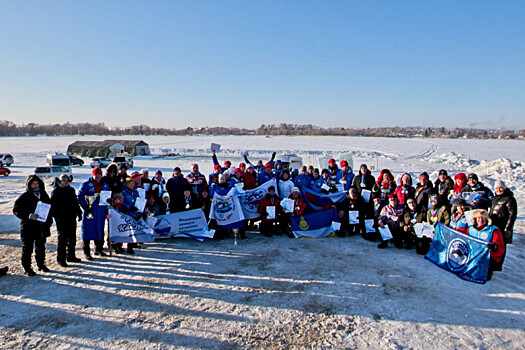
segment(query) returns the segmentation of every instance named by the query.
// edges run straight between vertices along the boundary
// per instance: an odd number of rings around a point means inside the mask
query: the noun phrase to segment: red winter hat
[[[335,159],[331,158],[330,160],[329,158],[328,164],[335,164],[336,163]]]
[[[136,172],[134,172],[131,176],[132,179],[134,180],[138,178],[141,178],[142,176],[140,173]]]
[[[388,197],[388,199],[397,199],[396,195],[394,194],[389,194]]]
[[[231,162],[228,160],[227,159],[224,163],[224,166],[228,168],[231,166]]]
[[[236,168],[234,171],[234,174],[236,174],[242,171],[241,170],[240,168]]]
[[[273,167],[271,163],[266,163],[265,166],[265,168],[269,168],[272,169]]]
[[[217,164],[214,166],[214,170],[217,171],[221,169],[219,168],[221,168],[219,164]]]
[[[94,175],[98,174],[102,175],[103,173],[101,168],[97,167],[96,169],[95,167],[92,171],[92,175]]]
[[[246,167],[246,164],[243,162],[242,161],[239,165],[239,168],[244,167]]]
[[[342,167],[346,166],[348,167],[349,165],[347,161],[346,160],[342,160],[340,163],[341,168]]]

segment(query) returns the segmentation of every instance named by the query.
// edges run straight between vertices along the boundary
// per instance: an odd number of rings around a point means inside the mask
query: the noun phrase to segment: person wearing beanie
[[[314,182],[312,186],[312,190],[318,193],[321,193],[326,194],[330,192],[336,192],[337,190],[334,183],[330,180],[329,170],[325,168],[326,169],[322,169],[321,173],[321,177]]]
[[[275,178],[272,172],[273,167],[271,163],[266,163],[264,167],[264,172],[261,172],[258,176],[258,186],[260,186],[269,181]]]
[[[451,205],[449,199],[449,195],[454,188],[454,182],[445,169],[441,169],[438,174],[438,177],[434,183],[434,192],[438,197],[438,207],[446,206],[447,210],[450,212]]]
[[[359,174],[354,177],[351,187],[355,188],[358,190],[359,194],[361,194],[363,189],[365,189],[371,191],[376,181],[375,177],[372,175],[366,164],[361,164],[359,172]]]
[[[56,258],[59,265],[63,267],[68,267],[67,262],[80,262],[81,260],[77,258],[75,253],[77,237],[76,238],[77,220],[82,221],[82,211],[80,207],[76,192],[74,188],[70,186],[70,177],[66,174],[61,174],[57,183],[51,194],[51,211],[52,215],[55,220],[58,234],[57,245],[57,254]]]
[[[407,199],[405,208],[403,213],[403,217],[400,223],[400,230],[403,236],[403,240],[405,244],[405,249],[409,250],[413,248],[414,244],[418,239],[414,228],[417,223],[421,223],[425,221],[426,215],[426,209],[419,206],[414,198],[411,197]]]
[[[347,197],[343,201],[336,204],[341,225],[341,229],[335,232],[337,236],[342,237],[346,234],[349,236],[353,236],[357,234],[362,234],[365,239],[368,239],[364,224],[366,214],[368,207],[355,188],[351,188],[347,193],[348,193]],[[350,212],[357,212],[358,223],[350,223]]]
[[[120,181],[123,186],[126,180],[129,176],[127,173],[128,168],[126,164],[125,163],[121,163],[119,167],[118,175],[117,175],[120,180]]]
[[[166,182],[164,178],[163,179],[163,174],[161,170],[157,170],[154,176],[151,180],[150,187],[150,193],[154,195],[155,201],[159,208],[159,215],[165,215],[167,208],[166,203],[163,198],[164,193],[166,193]]]
[[[243,178],[242,182],[244,183],[244,190],[248,190],[253,189],[257,187],[257,175],[252,165],[248,164],[245,171],[242,174],[242,178]]]
[[[95,255],[105,256],[106,255],[103,250],[104,238],[104,228],[106,212],[106,206],[99,203],[99,195],[101,191],[110,191],[109,185],[102,181],[102,171],[99,167],[92,170],[92,177],[90,178],[82,184],[77,197],[80,205],[84,211],[81,229],[82,232],[81,237],[83,244],[84,255],[87,260],[93,260],[90,251],[90,243],[93,239],[95,246]],[[85,197],[95,198],[90,208]]]
[[[187,211],[200,208],[200,203],[197,196],[193,191],[191,185],[188,185],[184,187],[183,188],[182,196],[177,200],[178,204],[176,211],[178,212]]]
[[[403,213],[404,209],[399,203],[398,198],[394,194],[390,194],[387,198],[388,198],[388,204],[383,207],[379,216],[378,221],[379,227],[383,228],[387,225],[393,237],[394,246],[399,249],[403,248],[403,234],[400,228],[400,223],[403,217]],[[382,240],[382,241],[377,247],[381,249],[388,247],[388,240]]]
[[[208,183],[210,187],[213,183],[218,183],[218,178],[220,174],[222,174],[221,168],[220,165],[214,165],[214,171],[208,175]]]
[[[426,222],[434,226],[439,222],[447,226],[450,224],[450,215],[449,210],[446,205],[439,206],[439,198],[437,195],[433,195],[430,199],[430,207],[427,212]],[[421,255],[425,255],[428,253],[432,239],[430,238],[424,237],[416,239],[416,252]]]
[[[308,188],[310,179],[307,173],[307,168],[306,166],[302,166],[299,171],[299,175],[293,180],[295,186],[301,189],[302,187]]]
[[[335,184],[336,184],[340,183],[341,177],[341,171],[338,167],[336,163],[335,159],[331,158],[328,163],[328,173],[330,181],[330,185],[335,188]]]
[[[348,161],[344,160],[343,159],[340,163],[339,179],[339,183],[343,184],[343,188],[345,192],[348,192],[352,184],[353,178],[354,180],[355,175],[349,165]]]
[[[434,190],[432,184],[429,179],[429,176],[427,172],[424,172],[419,175],[419,181],[416,187],[414,197],[416,201],[416,205],[421,208],[422,208],[426,211],[429,207],[429,200],[432,195]]]
[[[274,178],[278,180],[280,177],[281,173],[283,169],[282,165],[282,161],[280,160],[276,160],[274,164],[274,168],[272,170],[272,174]]]
[[[224,166],[219,169],[221,169],[220,172],[222,173],[227,170],[231,167],[231,161],[227,160],[225,161],[224,162]],[[219,165],[220,168],[220,165],[220,164],[217,158],[215,150],[213,150],[212,153],[212,159],[214,166],[215,166]]]
[[[504,260],[504,257],[506,253],[506,247],[502,232],[497,226],[492,225],[488,212],[484,209],[475,209],[472,219],[472,224],[469,228],[468,235],[480,239],[486,242],[487,247],[490,251],[490,259],[487,280],[491,280],[493,271],[501,271]]]
[[[489,214],[493,224],[499,228],[503,234],[504,238],[506,244],[511,244],[513,241],[513,229],[517,216],[518,209],[517,208],[517,202],[512,191],[508,188],[503,181],[499,180],[494,184],[495,195],[491,202]]]
[[[26,275],[31,276],[37,275],[31,266],[33,250],[35,251],[35,259],[39,270],[43,272],[50,272],[45,263],[46,254],[45,247],[46,240],[50,235],[50,229],[52,222],[52,215],[48,215],[45,219],[38,216],[35,211],[39,202],[51,204],[51,201],[45,190],[44,182],[37,175],[29,175],[26,181],[26,190],[15,201],[13,209],[13,214],[20,219],[20,235],[22,242],[22,249],[21,262]]]
[[[478,176],[474,173],[470,173],[467,177],[467,184],[462,192],[464,197],[474,209],[483,209],[488,210],[494,197],[494,195],[492,191],[482,183],[479,180]]]

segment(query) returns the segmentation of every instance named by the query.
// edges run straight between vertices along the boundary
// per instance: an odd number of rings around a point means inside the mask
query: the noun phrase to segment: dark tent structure
[[[105,140],[101,141],[76,141],[68,146],[67,153],[69,155],[78,155],[84,157],[106,157],[110,158],[120,153],[127,153],[133,156],[143,156],[151,154],[148,144],[141,140]]]

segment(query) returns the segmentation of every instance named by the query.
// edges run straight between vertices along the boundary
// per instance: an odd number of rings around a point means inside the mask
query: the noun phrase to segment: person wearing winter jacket
[[[386,204],[388,201],[388,197],[390,194],[394,194],[397,186],[395,182],[394,176],[392,174],[389,169],[383,169],[380,174],[372,190],[373,194],[372,198],[377,198],[377,196],[380,196],[382,202]]]
[[[274,162],[274,166],[272,170],[272,174],[275,179],[280,179],[281,173],[283,171],[282,162],[281,160],[278,160]]]
[[[165,215],[168,208],[168,204],[164,195],[167,191],[166,190],[166,182],[164,178],[163,179],[163,174],[161,170],[157,170],[154,176],[151,180],[150,195],[151,193],[154,197],[159,209],[159,215]],[[169,199],[169,195],[167,198]]]
[[[454,179],[454,183],[453,190],[450,192],[449,197],[450,202],[452,203],[455,198],[464,197],[462,196],[463,190],[467,184],[467,176],[463,173],[459,173],[455,175]]]
[[[190,184],[182,175],[180,167],[175,167],[173,171],[173,176],[167,181],[166,185],[166,189],[170,196],[169,211],[172,213],[177,211],[178,205],[178,201],[182,196],[183,189]]]
[[[438,207],[446,206],[449,211],[451,207],[449,199],[449,193],[453,190],[454,186],[454,182],[448,175],[447,170],[441,169],[438,174],[438,178],[434,184],[434,192],[438,197]]]
[[[286,169],[281,172],[281,174],[280,178],[278,182],[279,193],[279,197],[281,200],[290,196],[293,188],[295,187],[293,182],[291,181],[289,171]]]
[[[397,198],[394,194],[388,195],[388,204],[383,207],[379,216],[378,221],[379,227],[383,228],[387,225],[393,237],[394,246],[399,249],[403,248],[403,234],[400,229],[400,223],[403,217],[403,213],[404,209],[399,203]],[[388,247],[388,240],[383,240],[377,247],[381,249]]]
[[[182,197],[178,200],[179,206],[178,204],[177,212],[187,211],[200,208],[200,203],[196,194],[192,191],[190,186],[186,186],[183,190],[183,192]]]
[[[445,205],[439,206],[439,199],[437,195],[433,195],[430,200],[431,206],[427,213],[427,219],[426,221],[434,226],[436,226],[438,222],[440,222],[447,226],[450,224],[450,215],[448,210]]]
[[[400,229],[403,236],[403,240],[405,244],[405,249],[408,250],[412,249],[414,245],[419,239],[416,235],[414,228],[417,223],[421,223],[425,221],[426,213],[425,209],[417,205],[415,199],[411,197],[407,199],[406,206],[403,213],[403,217],[400,223]]]
[[[341,178],[341,174],[340,170],[337,165],[335,159],[331,158],[328,162],[328,174],[331,184],[332,182],[335,187],[335,184],[340,183]]]
[[[303,215],[306,208],[306,202],[301,196],[299,188],[293,187],[290,194],[288,198],[294,201],[293,210],[290,214],[283,211],[282,218],[283,216],[282,224],[282,228],[290,238],[295,238],[291,230],[291,217],[293,216],[295,217]]]
[[[312,187],[312,190],[319,193],[324,193],[324,194],[336,192],[338,191],[336,187],[336,183],[330,179],[329,170],[327,169],[323,169],[321,173],[321,177],[315,181],[315,182]]]
[[[492,191],[482,183],[479,180],[478,176],[474,173],[470,173],[467,178],[467,186],[463,190],[463,195],[471,205],[475,209],[483,209],[488,210],[491,204],[491,202],[494,196]],[[472,199],[473,198],[467,199],[475,193],[476,193],[476,198]]]
[[[273,167],[271,163],[266,163],[264,172],[261,172],[258,176],[258,186],[259,186],[273,179],[274,177],[274,175],[272,173],[272,169]]]
[[[257,180],[257,175],[252,165],[248,164],[246,167],[246,171],[242,174],[242,181],[244,184],[244,190],[250,190],[256,188]]]
[[[199,172],[199,166],[196,162],[191,165],[191,172],[186,177],[186,179],[191,186],[194,194],[198,197],[199,197],[203,189],[208,187],[208,184],[206,179],[204,175]]]
[[[506,244],[512,244],[513,238],[513,229],[517,216],[517,202],[512,191],[507,187],[503,181],[499,180],[495,182],[494,190],[495,188],[495,195],[491,203],[489,214],[493,224],[499,228],[503,234],[504,238]]]
[[[452,213],[450,221],[450,227],[454,229],[463,233],[468,234],[468,229],[470,224],[467,219],[465,215],[465,211],[468,206],[467,202],[461,197],[458,197],[453,200],[452,205]]]
[[[227,160],[226,160],[223,167],[221,167],[221,173],[223,173],[231,168],[231,161]],[[215,150],[213,150],[212,153],[212,159],[214,166],[219,165],[220,167],[220,163],[218,161]]]
[[[268,186],[268,192],[260,201],[258,207],[258,212],[260,215],[261,221],[259,226],[261,234],[267,237],[271,237],[273,233],[280,234],[280,229],[279,224],[282,219],[281,216],[282,209],[280,205],[280,200],[275,191],[275,186]],[[268,207],[274,207],[275,216],[270,218]]]
[[[375,183],[375,178],[371,173],[366,164],[361,164],[359,172],[359,174],[354,177],[351,187],[355,188],[358,190],[359,194],[362,194],[362,190],[365,189],[371,191]]]
[[[409,173],[404,173],[401,178],[401,183],[399,187],[398,185],[394,193],[397,197],[401,205],[405,205],[408,198],[414,198],[415,194],[415,190],[413,186],[412,185],[412,178]]]
[[[104,238],[104,229],[106,214],[106,206],[99,204],[100,196],[99,197],[101,191],[109,191],[110,189],[108,185],[102,181],[102,170],[99,168],[94,168],[92,172],[92,177],[82,184],[77,196],[80,204],[84,212],[81,228],[82,232],[81,237],[83,241],[83,245],[84,255],[87,260],[92,260],[92,257],[90,253],[90,241],[93,240],[95,244],[95,255],[106,256],[103,250]],[[85,196],[96,197],[90,209],[87,208],[89,207]]]
[[[364,221],[367,215],[368,207],[355,188],[351,188],[348,192],[347,197],[341,202],[337,203],[338,214],[341,224],[341,231],[335,233],[342,238],[346,233],[351,236],[361,233],[365,237]],[[350,223],[350,212],[357,212],[358,223]]]
[[[211,198],[209,190],[210,189],[204,188],[199,199],[199,204],[201,209],[203,210],[206,220],[209,221],[209,218],[211,206]]]
[[[350,167],[348,161],[344,160],[343,159],[340,163],[339,179],[339,183],[343,184],[344,190],[346,193],[349,190],[352,184],[353,179],[355,175]]]
[[[102,179],[102,181],[106,183],[110,189],[112,193],[113,194],[117,193],[121,193],[122,189],[122,182],[118,175],[118,167],[116,163],[110,163],[106,168],[106,174]]]
[[[310,188],[308,187],[309,185],[310,179],[307,173],[307,168],[306,166],[302,166],[299,174],[293,181],[295,186],[301,189],[302,188]]]
[[[416,187],[415,191],[415,195],[414,197],[418,206],[424,208],[426,211],[429,207],[429,200],[433,193],[434,189],[429,179],[429,176],[427,172],[424,172],[419,175],[419,182]]]
[[[257,165],[255,165],[249,161],[248,156],[245,154],[243,157],[246,163],[252,165],[253,168],[257,174],[257,175],[263,173],[265,170],[265,166],[262,161],[263,160],[259,160],[257,163]],[[276,152],[273,152],[268,162],[266,162],[272,164],[272,169],[273,167],[273,165],[276,154]]]
[[[493,271],[502,271],[503,258],[506,252],[506,247],[502,233],[496,226],[492,225],[487,211],[483,209],[475,209],[472,220],[472,224],[469,228],[468,234],[473,237],[480,239],[487,242],[487,246],[490,251],[490,259],[487,280],[491,280]]]
[[[50,227],[52,223],[52,215],[48,215],[45,219],[40,217],[35,211],[39,202],[51,204],[51,200],[45,190],[45,186],[42,180],[36,175],[29,175],[26,181],[26,191],[19,196],[14,203],[13,212],[20,220],[20,234],[22,242],[22,249],[21,262],[26,275],[31,276],[37,275],[31,267],[32,254],[34,249],[36,262],[39,270],[43,272],[50,272],[45,263],[45,246],[46,240],[50,235]]]
[[[77,237],[76,239],[77,220],[82,221],[82,211],[74,188],[70,186],[70,177],[66,174],[61,174],[52,193],[50,198],[51,202],[51,212],[56,223],[58,235],[57,246],[57,254],[56,258],[59,265],[63,267],[68,267],[67,262],[80,262],[81,260],[76,257],[75,252]]]

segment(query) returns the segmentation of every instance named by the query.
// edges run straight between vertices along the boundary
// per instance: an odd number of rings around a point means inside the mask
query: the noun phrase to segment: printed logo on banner
[[[215,210],[216,220],[219,221],[227,221],[233,216],[235,208],[234,207],[234,202],[231,197],[224,199],[220,199],[216,198],[215,201]]]
[[[469,246],[463,239],[457,238],[451,241],[448,246],[447,251],[447,264],[452,272],[458,272],[466,269],[469,259],[470,251]]]
[[[125,223],[120,224],[117,226],[117,230],[122,233],[128,231],[136,231],[140,229],[148,228],[148,226],[143,223],[139,221],[137,221],[132,218],[128,216],[125,216],[124,219]]]

